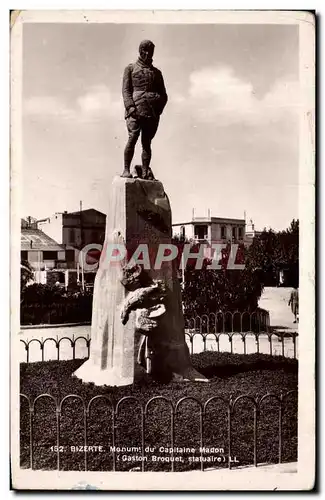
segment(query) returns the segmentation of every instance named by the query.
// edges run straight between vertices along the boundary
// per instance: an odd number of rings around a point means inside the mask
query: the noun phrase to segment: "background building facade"
[[[48,235],[64,246],[66,250],[66,268],[76,268],[79,260],[79,253],[81,249],[90,244],[103,244],[105,237],[106,215],[95,209],[89,209],[70,213],[66,212],[55,213],[53,216],[43,219],[37,221],[38,227]]]
[[[234,242],[243,243],[245,240],[245,226],[246,224],[245,219],[238,219],[215,217],[193,217],[191,221],[173,224],[173,234],[183,237],[196,242]]]
[[[56,213],[48,218],[37,220],[31,217],[21,220],[21,260],[29,262],[34,272],[34,278],[37,283],[51,284],[58,283],[64,284],[67,288],[71,284],[92,285],[94,281],[95,271],[86,271],[79,264],[79,253],[85,246],[93,244],[102,245],[105,238],[106,215],[94,209],[89,209],[70,213],[66,212]],[[87,263],[94,264],[99,260],[100,252],[98,248],[89,251],[86,257]]]

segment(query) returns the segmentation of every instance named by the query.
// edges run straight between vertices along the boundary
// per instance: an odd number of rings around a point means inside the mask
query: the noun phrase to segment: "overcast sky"
[[[123,170],[123,151],[127,137],[121,93],[121,83],[124,66],[136,59],[139,42],[146,38],[152,39],[156,46],[153,64],[162,70],[169,99],[153,144],[152,168],[157,178],[162,181],[171,203],[174,223],[189,221],[194,207],[196,216],[206,216],[209,207],[213,216],[242,218],[246,209],[248,219],[252,217],[258,228],[269,227],[280,229],[287,227],[292,219],[298,217],[298,121],[297,108],[299,104],[298,25],[158,25],[86,24],[25,24],[23,30],[23,197],[22,216],[46,217],[57,211],[77,211],[81,199],[85,208],[95,208],[106,213],[112,178]],[[140,162],[140,140],[133,162]]]

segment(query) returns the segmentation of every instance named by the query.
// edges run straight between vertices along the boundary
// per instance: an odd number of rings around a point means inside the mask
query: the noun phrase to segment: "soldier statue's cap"
[[[149,40],[145,40],[141,41],[141,42],[139,46],[139,51],[143,50],[144,49],[152,48],[152,50],[155,46],[153,42]]]

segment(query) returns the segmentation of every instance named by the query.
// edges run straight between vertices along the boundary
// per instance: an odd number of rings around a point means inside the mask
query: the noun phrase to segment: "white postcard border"
[[[313,488],[315,472],[315,240],[315,94],[314,16],[306,12],[272,11],[88,11],[24,11],[19,14],[12,29],[11,48],[11,263],[11,442],[13,487],[17,489],[70,489],[81,482],[85,482],[99,489],[120,490],[247,490],[258,489],[263,490],[278,489],[299,490]],[[27,22],[95,22],[192,23],[257,23],[298,24],[300,32],[300,82],[303,96],[301,111],[299,184],[300,256],[300,299],[299,378],[298,471],[294,472],[294,467],[249,468],[227,471],[168,473],[133,473],[128,482],[127,472],[73,472],[20,470],[19,465],[19,363],[17,335],[19,328],[19,273],[20,251],[20,217],[16,209],[20,202],[21,156],[22,139],[21,135],[22,35],[23,24]]]

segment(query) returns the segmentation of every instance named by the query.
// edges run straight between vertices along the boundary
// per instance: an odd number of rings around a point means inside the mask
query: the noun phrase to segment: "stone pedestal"
[[[110,258],[112,245],[120,244],[126,247],[128,260],[141,245],[147,245],[148,253],[144,250],[139,256],[143,261],[144,268],[148,267],[148,256],[150,261],[150,268],[146,271],[154,279],[164,280],[167,286],[166,311],[159,323],[159,331],[155,333],[153,342],[159,355],[153,362],[161,364],[161,370],[180,380],[204,380],[204,377],[194,370],[190,362],[189,352],[185,341],[184,322],[182,310],[180,285],[177,276],[175,261],[165,262],[160,269],[154,269],[159,244],[170,244],[172,234],[170,205],[161,182],[115,177],[113,181],[107,218],[105,243],[102,252],[94,287],[93,310],[91,332],[91,345],[90,358],[74,374],[85,382],[92,382],[98,385],[119,386],[131,384],[134,380],[134,369],[138,352],[138,337],[135,333],[135,312],[131,313],[129,320],[123,325],[121,319],[121,307],[128,293],[121,283],[123,262],[112,262]]]

